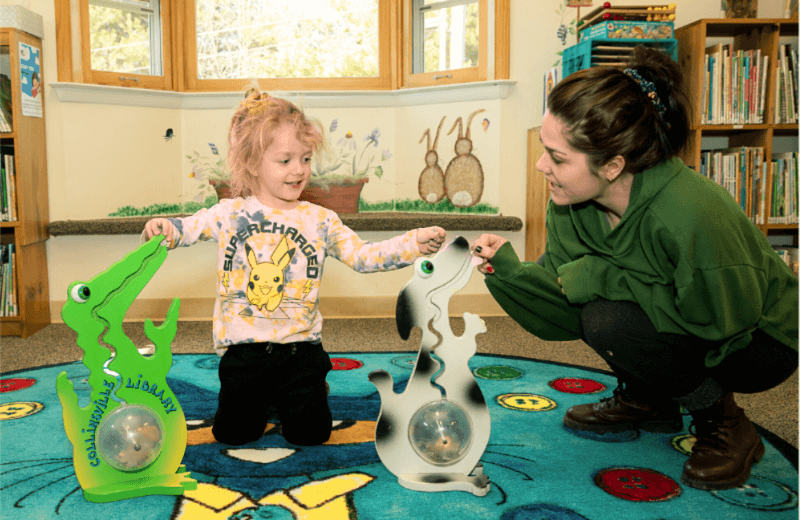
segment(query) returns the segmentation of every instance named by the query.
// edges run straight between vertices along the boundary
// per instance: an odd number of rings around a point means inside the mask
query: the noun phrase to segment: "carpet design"
[[[75,363],[2,374],[0,382],[0,516],[4,519],[57,519],[117,518],[195,520],[325,519],[330,520],[401,518],[432,519],[454,518],[520,520],[644,520],[681,519],[716,520],[798,519],[797,450],[762,429],[767,453],[741,488],[717,492],[701,491],[681,485],[680,474],[694,440],[687,427],[681,434],[629,433],[601,438],[564,429],[561,419],[566,408],[609,396],[617,383],[612,374],[579,367],[504,356],[475,355],[469,364],[490,407],[493,431],[482,461],[492,489],[484,498],[463,492],[423,493],[404,489],[380,462],[374,444],[374,432],[381,402],[367,375],[378,368],[390,372],[400,393],[410,376],[416,356],[408,353],[332,353],[333,371],[329,374],[330,402],[335,422],[331,440],[321,447],[297,447],[286,443],[272,423],[259,441],[238,448],[217,443],[210,432],[219,390],[216,355],[175,355],[167,380],[187,414],[188,440],[183,463],[199,487],[178,497],[150,496],[97,505],[85,500],[74,472],[71,446],[63,429],[62,410],[55,392],[55,377],[63,370],[73,382],[82,407],[89,403],[88,368]]]

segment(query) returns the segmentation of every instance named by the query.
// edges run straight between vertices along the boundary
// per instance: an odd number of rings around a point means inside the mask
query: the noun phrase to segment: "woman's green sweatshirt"
[[[581,338],[580,310],[583,304],[598,298],[637,302],[660,332],[685,334],[720,343],[720,348],[708,354],[706,364],[714,367],[729,353],[748,345],[756,327],[797,351],[798,341],[798,279],[723,187],[687,168],[679,158],[673,158],[651,169],[635,175],[628,208],[617,226],[612,230],[602,209],[594,201],[565,207],[549,203],[547,218],[547,240],[544,267],[532,262],[521,262],[508,242],[502,246],[491,261],[495,273],[484,280],[491,293],[506,312],[532,334],[548,340],[571,340]]]

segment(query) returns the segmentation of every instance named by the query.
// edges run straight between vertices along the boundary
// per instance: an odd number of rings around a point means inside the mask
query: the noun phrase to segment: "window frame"
[[[437,78],[442,72],[411,74],[411,47],[413,38],[410,21],[413,0],[379,0],[379,76],[365,78],[258,78],[259,88],[265,91],[328,91],[391,90],[509,79],[510,25],[510,0],[479,0],[481,12],[479,66],[443,72],[452,77]],[[242,90],[253,83],[253,79],[197,79],[195,0],[161,0],[162,58],[162,76],[156,76],[119,73],[91,70],[91,62],[89,32],[89,0],[55,0],[58,81],[183,92],[230,92]],[[493,8],[492,35],[489,30],[490,1]],[[488,41],[493,34],[493,42]],[[494,59],[489,59],[489,51]]]
[[[488,77],[488,56],[489,0],[478,0],[479,12],[479,61],[478,66],[429,72],[414,73],[414,60],[424,54],[424,49],[419,48],[418,45],[424,47],[424,39],[422,28],[415,26],[415,22],[420,19],[424,20],[423,12],[430,9],[423,9],[424,0],[409,0],[407,11],[408,30],[403,33],[408,36],[404,39],[405,48],[404,57],[404,86],[429,86],[439,84],[461,83],[475,81],[485,81]]]
[[[174,4],[171,0],[160,0],[161,60],[162,75],[150,75],[93,70],[91,66],[90,19],[89,13],[90,7],[90,0],[79,0],[79,13],[80,71],[83,83],[89,83],[101,85],[132,87],[161,90],[172,90],[173,80],[172,69],[173,65],[172,54],[172,28],[171,23]],[[59,80],[62,76],[61,67],[59,63]],[[57,15],[62,11],[57,7],[56,11]],[[62,3],[69,3],[68,0],[61,0]],[[57,40],[62,40],[57,34]],[[73,58],[75,53],[73,49]],[[59,25],[57,21],[57,29]]]

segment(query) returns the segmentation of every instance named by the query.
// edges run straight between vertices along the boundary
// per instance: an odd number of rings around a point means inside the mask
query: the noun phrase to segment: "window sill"
[[[490,81],[386,91],[275,91],[274,95],[291,100],[308,108],[404,107],[443,103],[505,99],[517,81],[511,80],[494,80]],[[174,109],[228,109],[234,107],[243,97],[243,92],[180,92],[64,82],[49,83],[61,102],[135,106]]]
[[[520,218],[500,215],[474,215],[387,212],[383,213],[361,213],[340,215],[344,224],[356,231],[405,231],[419,227],[440,226],[449,231],[520,231],[523,226]],[[145,224],[151,217],[126,217],[76,221],[59,221],[51,222],[48,227],[49,233],[53,236],[86,235],[140,235]],[[189,216],[181,214],[172,216]]]

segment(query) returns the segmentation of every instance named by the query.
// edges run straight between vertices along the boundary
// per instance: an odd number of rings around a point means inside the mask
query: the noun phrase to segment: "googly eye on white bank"
[[[422,278],[428,278],[432,276],[434,271],[434,264],[430,260],[422,258],[424,259],[418,259],[415,263],[415,270],[418,276]]]

